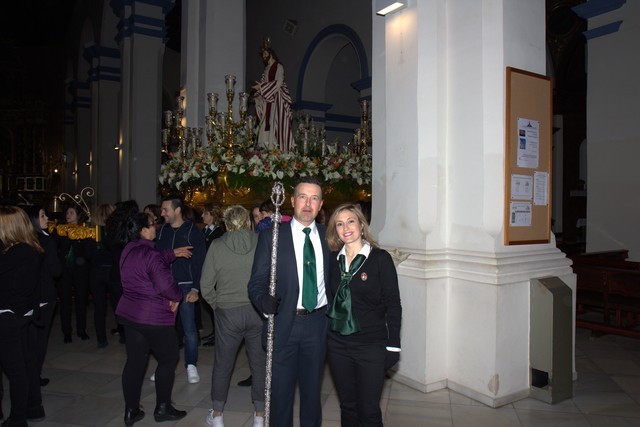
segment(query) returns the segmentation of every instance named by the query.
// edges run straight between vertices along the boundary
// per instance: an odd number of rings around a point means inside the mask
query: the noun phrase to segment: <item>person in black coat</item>
[[[27,427],[26,418],[44,418],[39,385],[36,369],[36,354],[33,344],[31,327],[37,314],[40,298],[40,272],[43,250],[27,215],[23,210],[15,206],[0,206],[0,277],[2,281],[0,288],[0,368],[9,380],[11,407],[10,417],[2,424],[8,427]],[[29,417],[28,410],[31,405],[38,406],[38,414]]]
[[[102,204],[96,209],[95,213],[92,217],[92,222],[97,228],[98,234],[96,240],[87,242],[87,256],[90,262],[90,287],[94,309],[94,322],[98,348],[103,348],[107,346],[108,342],[106,332],[106,317],[108,301],[107,297],[111,286],[110,281],[113,264],[113,260],[112,255],[109,250],[111,246],[108,241],[109,237],[106,232],[105,225],[106,220],[115,209],[115,206],[110,204]],[[114,312],[116,306],[113,306]]]
[[[72,329],[71,325],[72,309],[72,300],[75,305],[76,321],[76,334],[82,341],[91,339],[86,332],[86,318],[89,289],[89,263],[87,249],[88,239],[71,239],[66,236],[58,236],[59,248],[59,255],[63,264],[63,273],[58,282],[58,287],[60,302],[60,312],[61,324],[65,343],[72,343]],[[74,205],[67,208],[65,218],[67,224],[81,225],[87,220],[86,215],[79,207]]]
[[[55,279],[61,275],[62,271],[62,265],[58,256],[57,242],[48,234],[48,218],[44,209],[40,206],[28,206],[24,208],[38,237],[40,244],[44,250],[43,264],[40,273],[40,303],[38,320],[40,324],[36,329],[37,341],[37,366],[39,379],[41,386],[46,386],[49,382],[49,378],[42,378],[42,368],[47,351],[49,335],[56,305],[57,295],[55,284]]]
[[[400,332],[402,312],[396,268],[389,253],[378,247],[370,235],[368,224],[362,211],[354,205],[346,204],[336,208],[327,225],[327,241],[332,252],[330,258],[330,291],[334,298],[327,313],[331,321],[327,344],[327,356],[340,402],[341,427],[379,427],[383,426],[380,400],[386,372],[398,362],[400,353]]]

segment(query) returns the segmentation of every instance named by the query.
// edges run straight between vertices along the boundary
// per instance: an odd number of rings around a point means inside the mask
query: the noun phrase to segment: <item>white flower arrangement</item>
[[[280,180],[292,187],[299,176],[318,176],[328,185],[332,185],[347,194],[362,186],[371,186],[371,156],[357,154],[346,150],[342,152],[331,151],[325,157],[311,157],[291,152],[285,153],[275,149],[242,149],[229,155],[226,147],[218,146],[197,149],[187,157],[175,156],[160,166],[159,184],[166,190],[185,192],[195,188],[215,184],[218,173],[223,167],[227,169],[229,182],[236,187],[252,187],[260,182],[270,184],[275,180]]]

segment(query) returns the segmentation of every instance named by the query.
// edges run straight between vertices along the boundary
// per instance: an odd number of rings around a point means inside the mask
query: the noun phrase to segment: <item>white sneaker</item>
[[[215,427],[224,427],[223,416],[224,415],[216,416],[214,418],[213,414],[214,410],[210,409],[208,414],[206,418],[206,423],[208,426]]]
[[[197,370],[197,367],[194,365],[189,364],[188,366],[187,364],[187,374],[188,382],[192,384],[200,382],[200,377]]]
[[[150,381],[155,382],[155,372],[153,372],[149,379]]]
[[[257,416],[255,412],[254,414],[253,421],[253,427],[263,427],[264,425],[264,416]]]

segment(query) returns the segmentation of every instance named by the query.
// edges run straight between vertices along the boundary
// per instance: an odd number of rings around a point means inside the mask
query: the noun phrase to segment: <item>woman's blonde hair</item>
[[[361,228],[361,233],[362,239],[367,241],[372,247],[378,247],[374,239],[372,238],[368,223],[362,211],[354,204],[342,204],[335,209],[330,218],[327,224],[327,229],[326,236],[329,248],[333,251],[338,251],[342,248],[343,243],[340,239],[336,230],[336,219],[339,214],[345,211],[351,211],[357,218]]]
[[[92,218],[95,225],[105,226],[106,220],[111,213],[115,210],[115,206],[107,203],[108,204],[102,204],[96,209],[95,213]]]
[[[223,220],[227,231],[233,231],[247,229],[247,230],[251,229],[251,225],[248,210],[240,205],[234,205],[227,207],[224,211],[223,216]]]
[[[44,252],[42,247],[39,242],[36,232],[28,216],[24,210],[16,206],[0,206],[0,239],[5,247],[4,252],[13,245],[20,243],[24,243],[30,245],[39,252]]]

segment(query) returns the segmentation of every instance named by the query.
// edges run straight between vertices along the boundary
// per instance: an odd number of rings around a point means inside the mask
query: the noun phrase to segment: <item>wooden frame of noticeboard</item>
[[[549,77],[518,69],[506,67],[506,118],[505,188],[504,245],[535,244],[549,243],[551,228],[551,181],[552,143],[552,85]]]

